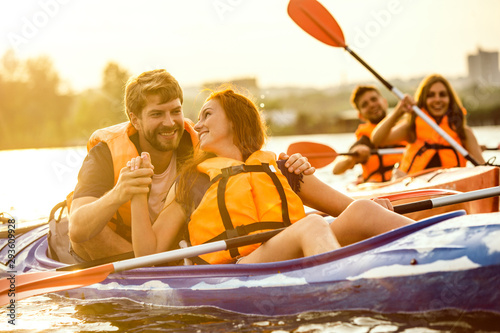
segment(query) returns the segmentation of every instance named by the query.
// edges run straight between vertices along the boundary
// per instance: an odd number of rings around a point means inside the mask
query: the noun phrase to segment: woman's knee
[[[305,232],[320,231],[325,230],[329,228],[329,224],[324,218],[319,215],[315,214],[310,214],[296,223],[297,225],[300,221],[300,228]]]
[[[374,202],[368,199],[359,199],[354,201],[348,206],[346,210],[348,210],[351,214],[355,214],[360,216],[369,215],[375,210],[377,209],[377,204]]]

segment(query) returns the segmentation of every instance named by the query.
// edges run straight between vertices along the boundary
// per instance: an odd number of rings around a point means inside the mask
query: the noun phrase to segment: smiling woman
[[[421,118],[412,112],[399,122],[404,113],[404,109],[397,109],[377,125],[371,136],[373,143],[378,146],[401,140],[408,142],[399,170],[399,176],[434,167],[453,167],[466,165],[466,160],[451,147],[446,140]],[[447,133],[452,139],[461,144],[478,163],[484,164],[481,149],[473,132],[466,124],[465,116],[466,112],[462,105],[460,100],[449,82],[442,76],[438,74],[432,74],[422,80],[415,94],[416,105]]]

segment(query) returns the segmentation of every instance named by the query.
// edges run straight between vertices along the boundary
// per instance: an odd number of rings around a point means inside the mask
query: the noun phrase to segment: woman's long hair
[[[465,124],[465,119],[462,104],[458,96],[448,81],[442,76],[438,74],[431,74],[422,80],[415,94],[415,101],[417,102],[417,106],[428,111],[428,107],[426,102],[431,86],[436,83],[439,82],[443,83],[446,88],[450,101],[448,109],[446,113],[448,117],[448,124],[451,129],[455,131],[463,141],[465,138],[465,132],[464,128]],[[416,116],[414,113],[411,118],[411,133],[409,142],[414,142],[416,138],[416,129],[415,122]]]
[[[261,149],[266,141],[266,126],[264,120],[255,104],[248,98],[241,94],[236,92],[230,88],[226,88],[220,90],[212,91],[205,103],[211,100],[217,100],[221,105],[227,118],[232,123],[234,134],[233,139],[235,144],[241,152],[244,161],[253,153]],[[176,191],[176,201],[181,204],[188,216],[192,208],[192,200],[191,196],[192,188],[198,177],[197,166],[201,163],[209,158],[215,157],[216,154],[199,151],[192,160],[187,162],[180,172],[179,179]]]

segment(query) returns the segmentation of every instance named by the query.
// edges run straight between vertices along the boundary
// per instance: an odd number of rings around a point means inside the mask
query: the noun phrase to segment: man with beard
[[[125,108],[129,121],[98,130],[92,134],[87,145],[88,153],[79,172],[78,182],[70,201],[69,227],[70,251],[76,261],[86,261],[131,252],[130,200],[134,194],[148,193],[148,205],[151,223],[155,221],[162,208],[167,193],[174,181],[181,165],[193,155],[193,151],[198,142],[197,134],[191,121],[184,118],[182,109],[183,97],[182,90],[175,78],[162,68],[146,72],[130,79],[127,84],[125,94]],[[299,155],[294,155],[289,158],[285,165],[290,172],[310,174],[314,172],[307,160]],[[140,156],[143,152],[148,152],[155,170],[143,169],[132,170],[126,165],[133,157]]]
[[[387,155],[371,154],[370,150],[378,148],[386,148],[403,147],[407,144],[404,141],[396,145],[381,147],[375,147],[370,140],[371,133],[376,126],[386,115],[388,105],[387,101],[374,86],[366,85],[362,85],[356,87],[351,96],[351,103],[358,111],[358,116],[364,123],[360,124],[355,132],[357,140],[351,147],[349,152],[356,154],[351,156],[340,156],[335,161],[333,169],[333,174],[342,174],[347,170],[352,168],[359,163],[362,165],[363,171],[361,182],[379,182],[391,180],[393,166],[400,161],[402,155]],[[410,108],[413,102],[410,97],[406,96],[403,100],[399,102],[396,108]]]

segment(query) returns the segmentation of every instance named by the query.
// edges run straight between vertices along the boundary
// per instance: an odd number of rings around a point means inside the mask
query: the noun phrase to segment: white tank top
[[[157,219],[158,215],[162,208],[169,190],[173,183],[175,179],[176,175],[176,154],[175,151],[168,167],[162,174],[153,174],[151,188],[148,201],[148,205],[151,224]]]

